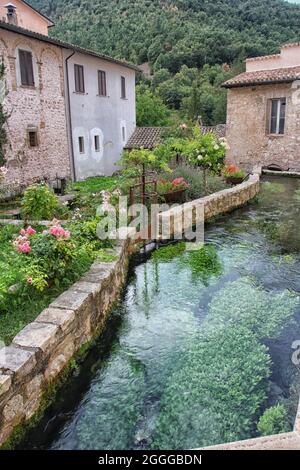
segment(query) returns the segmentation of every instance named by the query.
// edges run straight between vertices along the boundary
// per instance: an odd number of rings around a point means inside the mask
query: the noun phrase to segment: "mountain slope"
[[[92,3],[86,0],[30,0],[33,5],[56,21],[56,27],[51,30],[51,34],[62,39],[88,47],[111,55],[138,63],[149,61],[155,69],[166,68],[172,73],[178,72],[183,64],[195,67],[202,67],[204,63],[213,64],[231,63],[235,60],[250,56],[276,52],[281,43],[299,40],[300,7],[280,0],[205,0],[96,0]]]

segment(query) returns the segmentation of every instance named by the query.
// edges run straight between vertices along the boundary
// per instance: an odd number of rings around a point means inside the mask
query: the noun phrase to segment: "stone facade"
[[[70,177],[70,166],[65,108],[62,48],[13,32],[0,29],[0,55],[4,61],[5,73],[6,94],[4,98],[4,108],[8,114],[6,155],[8,170],[7,183],[27,184],[33,181],[44,177],[53,179],[57,176],[62,177]],[[35,86],[27,87],[21,85],[18,58],[18,49],[32,51]],[[37,130],[38,147],[29,147],[28,134],[29,129]]]
[[[241,87],[229,89],[228,94],[227,117],[227,131],[226,135],[230,148],[227,157],[229,161],[249,171],[256,165],[268,166],[275,164],[284,170],[290,169],[296,171],[300,171],[300,123],[299,86],[298,82],[282,84],[273,84],[250,87]],[[286,98],[286,113],[285,132],[281,135],[269,135],[268,128],[269,108],[268,101],[275,98]]]
[[[246,72],[234,77],[223,84],[228,90],[227,130],[226,135],[230,148],[228,155],[229,162],[250,170],[257,164],[267,167],[273,164],[283,170],[300,171],[300,46],[300,42],[283,46],[279,54],[246,59]],[[281,100],[285,98],[285,120],[284,131],[280,130],[275,126],[271,127],[271,118],[272,100]],[[273,110],[273,124],[275,119],[278,124],[279,115]]]

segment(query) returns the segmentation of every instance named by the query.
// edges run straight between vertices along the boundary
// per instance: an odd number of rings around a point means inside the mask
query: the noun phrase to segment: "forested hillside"
[[[34,6],[56,21],[56,27],[51,30],[51,34],[64,40],[82,45],[116,57],[126,59],[139,64],[149,61],[154,75],[152,88],[168,106],[182,110],[190,117],[196,113],[201,114],[206,124],[210,124],[225,119],[225,94],[219,87],[221,81],[236,72],[245,57],[276,52],[282,43],[300,40],[300,6],[279,0],[110,0],[30,0]],[[206,63],[204,74],[200,72]],[[235,63],[235,70],[230,68]]]

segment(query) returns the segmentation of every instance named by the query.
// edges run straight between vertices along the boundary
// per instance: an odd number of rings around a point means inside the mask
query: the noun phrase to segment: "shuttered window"
[[[98,73],[98,90],[99,96],[107,96],[106,77],[106,72],[101,70],[99,70]]]
[[[121,79],[121,97],[122,99],[126,99],[126,81],[125,77],[122,76]]]
[[[75,84],[75,92],[80,93],[85,93],[84,74],[84,67],[81,65],[74,64]]]
[[[32,53],[29,51],[23,50],[19,50],[19,62],[20,66],[21,84],[24,86],[34,86],[34,81],[33,62]]]

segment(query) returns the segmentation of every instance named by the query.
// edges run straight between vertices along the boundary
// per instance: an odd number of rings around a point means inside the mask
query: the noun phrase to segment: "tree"
[[[143,86],[138,86],[137,89],[136,105],[137,115],[137,126],[142,127],[160,127],[167,126],[169,122],[170,111],[160,98],[150,91],[150,89]]]

